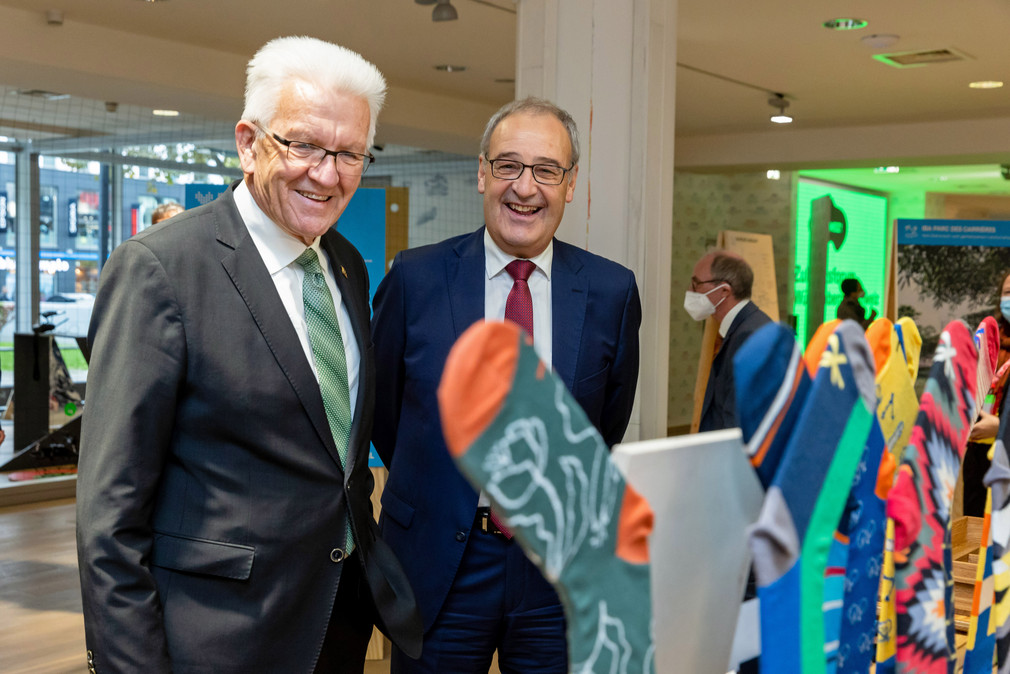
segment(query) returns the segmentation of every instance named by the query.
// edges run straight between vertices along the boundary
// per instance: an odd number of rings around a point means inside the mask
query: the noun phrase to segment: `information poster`
[[[951,320],[963,319],[973,332],[984,317],[993,314],[998,302],[1000,284],[1010,270],[1010,221],[915,219],[897,219],[895,223],[897,234],[897,266],[898,316],[911,316],[916,323],[923,341],[920,369],[928,369],[941,331]]]

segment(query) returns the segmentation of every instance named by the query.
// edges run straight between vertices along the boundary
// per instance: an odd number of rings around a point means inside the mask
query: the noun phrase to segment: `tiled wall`
[[[719,232],[724,230],[745,231],[770,234],[773,240],[779,307],[782,319],[787,318],[792,306],[792,280],[788,271],[793,269],[793,220],[796,178],[794,173],[783,172],[779,180],[768,180],[765,173],[701,174],[677,172],[675,176],[671,295],[668,425],[677,428],[690,424],[703,323],[693,322],[683,309],[683,300],[694,264],[708,249],[715,246]]]

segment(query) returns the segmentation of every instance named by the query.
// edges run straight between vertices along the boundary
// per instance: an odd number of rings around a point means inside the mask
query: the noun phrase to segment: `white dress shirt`
[[[749,303],[749,299],[742,299],[734,307],[730,309],[722,320],[719,327],[719,333],[724,339],[735,318],[745,306]]]
[[[552,311],[551,276],[553,256],[553,239],[544,251],[530,260],[537,266],[527,281],[532,298],[534,322],[534,347],[539,357],[548,368],[552,368]],[[513,280],[505,267],[516,258],[503,252],[492,239],[485,228],[484,240],[486,268],[485,293],[485,320],[503,320],[507,298],[513,285]]]
[[[244,182],[235,189],[234,198],[240,215],[271,277],[290,320],[297,334],[306,357],[317,379],[318,375],[310,342],[304,312],[302,285],[305,270],[294,261],[307,249],[304,242],[287,233],[271,220],[260,208]],[[321,248],[318,236],[311,246],[316,252],[333,300],[344,346],[347,369],[352,420],[355,411],[360,360],[360,355],[348,312],[334,280],[328,256]]]

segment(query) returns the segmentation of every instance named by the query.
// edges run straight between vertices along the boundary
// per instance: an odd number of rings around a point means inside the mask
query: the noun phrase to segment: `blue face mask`
[[[1004,317],[1010,319],[1010,296],[1002,296],[1000,302],[1000,310]]]

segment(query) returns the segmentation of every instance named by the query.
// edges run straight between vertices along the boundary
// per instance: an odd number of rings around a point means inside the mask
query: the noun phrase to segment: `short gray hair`
[[[284,92],[295,81],[306,82],[321,91],[332,91],[363,98],[367,101],[370,111],[369,131],[367,141],[369,148],[373,144],[378,114],[384,102],[386,91],[385,79],[376,67],[355,52],[338,45],[309,37],[282,37],[267,42],[248,63],[243,119],[267,125],[271,123]]]
[[[712,253],[711,270],[711,277],[728,284],[734,297],[741,300],[751,298],[754,276],[752,268],[740,255],[723,250],[719,250]]]
[[[570,114],[555,104],[545,99],[533,97],[528,97],[523,99],[513,101],[500,108],[490,119],[487,124],[481,141],[480,152],[487,160],[490,147],[491,137],[496,127],[508,116],[519,113],[542,114],[553,115],[562,123],[568,134],[571,147],[571,155],[570,159],[573,166],[578,164],[580,156],[579,139],[576,123]]]

